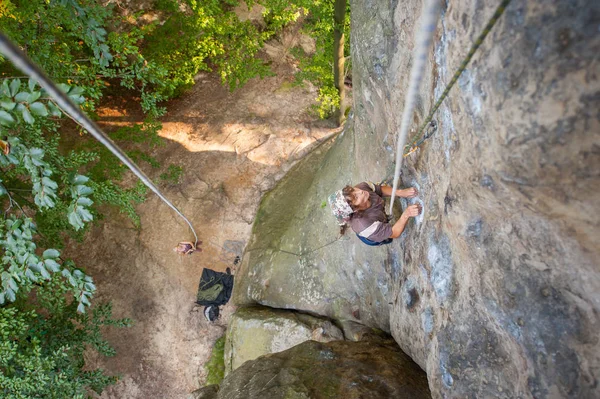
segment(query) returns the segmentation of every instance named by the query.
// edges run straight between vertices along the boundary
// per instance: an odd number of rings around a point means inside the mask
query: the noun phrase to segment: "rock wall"
[[[299,309],[346,322],[353,321],[390,332],[402,349],[426,370],[433,397],[588,398],[599,397],[600,259],[600,96],[599,69],[600,37],[600,2],[558,0],[554,2],[513,0],[435,117],[439,129],[421,150],[407,158],[403,167],[402,184],[419,188],[424,211],[391,246],[373,248],[362,245],[351,233],[338,239],[336,222],[323,205],[328,195],[347,183],[388,178],[393,170],[395,142],[407,86],[415,30],[420,17],[421,0],[393,1],[351,0],[354,116],[335,143],[322,146],[263,199],[233,297],[240,304],[258,303],[274,307]],[[419,126],[494,10],[497,2],[465,1],[444,2],[414,118],[413,130]]]

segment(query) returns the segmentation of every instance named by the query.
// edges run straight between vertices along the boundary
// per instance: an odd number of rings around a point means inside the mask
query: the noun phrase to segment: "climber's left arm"
[[[418,195],[418,191],[415,187],[411,187],[409,188],[396,190],[396,195],[397,197],[408,198],[412,198],[417,196]],[[381,191],[383,195],[383,196],[388,197],[392,195],[392,190],[394,189],[390,186],[385,185],[381,185]]]

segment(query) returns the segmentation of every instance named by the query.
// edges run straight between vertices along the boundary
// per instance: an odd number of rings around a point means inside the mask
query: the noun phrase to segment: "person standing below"
[[[386,185],[379,185],[367,182],[363,182],[353,187],[347,186],[333,194],[329,200],[333,213],[338,219],[343,221],[341,232],[343,234],[347,225],[351,227],[361,241],[368,245],[375,246],[390,243],[394,238],[398,238],[404,230],[409,218],[418,216],[421,212],[421,206],[417,204],[408,206],[395,224],[390,224],[384,210],[384,201],[382,197],[391,196],[393,188]],[[416,188],[397,189],[396,196],[404,198],[415,198],[419,193]]]

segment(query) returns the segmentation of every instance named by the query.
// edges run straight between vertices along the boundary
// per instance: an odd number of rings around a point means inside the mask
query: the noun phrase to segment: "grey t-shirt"
[[[381,242],[392,236],[392,227],[387,221],[387,217],[384,210],[384,202],[382,198],[381,186],[365,182],[363,182],[355,186],[355,187],[369,192],[369,199],[371,204],[369,208],[365,210],[353,213],[350,221],[350,225],[354,232],[367,239],[376,242]]]

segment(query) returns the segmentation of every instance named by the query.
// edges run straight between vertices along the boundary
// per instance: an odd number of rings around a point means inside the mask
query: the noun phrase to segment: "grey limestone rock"
[[[236,303],[296,309],[387,331],[413,360],[427,372],[433,397],[555,398],[600,398],[600,266],[600,192],[600,85],[598,74],[600,3],[581,0],[533,1],[513,0],[435,116],[438,132],[419,150],[404,160],[401,185],[419,187],[419,199],[424,206],[422,218],[410,221],[404,234],[387,247],[365,247],[351,233],[339,238],[337,225],[327,208],[321,206],[329,194],[349,183],[382,180],[393,173],[396,143],[422,1],[390,1],[352,0],[352,47],[354,113],[343,134],[298,165],[262,200],[234,294]],[[420,125],[496,7],[496,2],[444,2],[418,100],[411,134]]]

